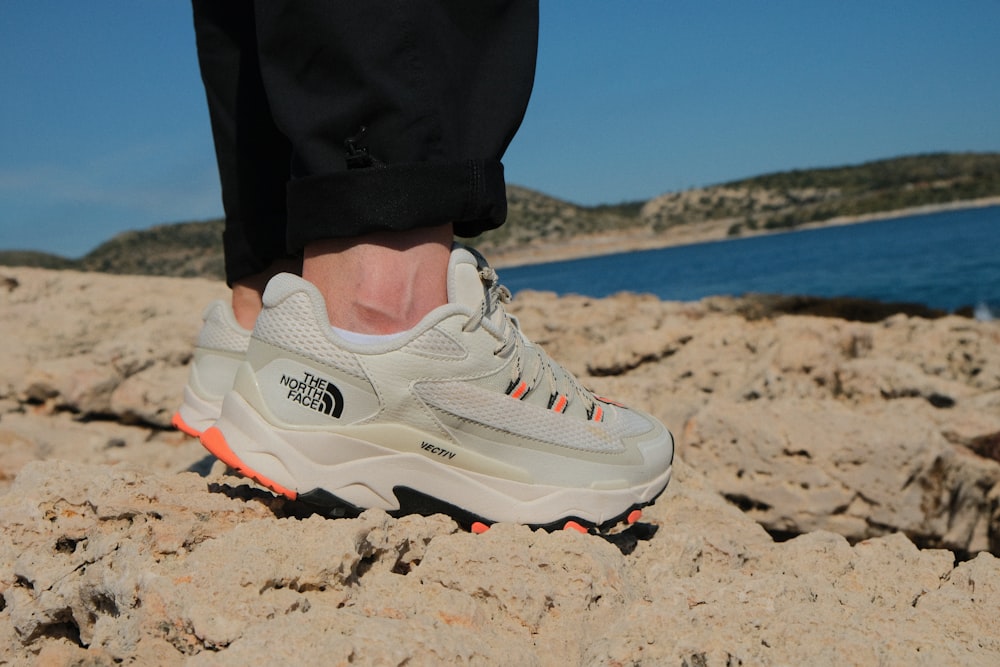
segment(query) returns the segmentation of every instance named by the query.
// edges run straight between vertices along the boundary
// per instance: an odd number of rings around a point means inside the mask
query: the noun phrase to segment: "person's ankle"
[[[262,309],[261,293],[254,288],[244,283],[237,282],[232,285],[231,300],[232,309],[236,320],[244,329],[252,330],[257,318]]]
[[[307,244],[304,252],[303,277],[318,287],[326,302],[330,323],[340,329],[365,334],[392,334],[412,328],[430,311],[447,302],[447,270],[451,252],[452,232],[451,224],[397,232],[380,232],[353,239],[328,239]]]
[[[262,309],[262,296],[268,282],[271,278],[279,273],[286,272],[301,274],[302,270],[301,260],[290,258],[277,260],[270,265],[264,271],[241,278],[232,284],[231,303],[234,315],[238,323],[244,328],[249,330],[253,329],[256,320]]]

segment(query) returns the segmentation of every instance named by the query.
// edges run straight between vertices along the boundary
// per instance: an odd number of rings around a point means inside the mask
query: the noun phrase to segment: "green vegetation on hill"
[[[1000,196],[1000,153],[939,153],[882,160],[853,166],[780,172],[718,185],[662,195],[647,202],[628,202],[611,206],[581,207],[520,188],[511,188],[508,223],[504,228],[486,233],[476,241],[486,249],[503,249],[540,240],[548,242],[605,231],[643,228],[655,234],[677,226],[723,221],[728,223],[731,236],[755,229],[789,229],[808,223],[840,217],[889,212],[906,208]]]
[[[78,268],[78,262],[53,254],[28,250],[9,250],[0,252],[0,265],[13,266],[22,266],[61,270]]]
[[[223,251],[221,242],[223,226],[222,219],[204,222],[190,222],[159,225],[143,230],[124,232],[103,243],[80,259],[73,260],[51,254],[32,251],[0,251],[0,265],[93,271],[118,274],[159,275],[186,277],[206,277],[223,279],[224,275]]]
[[[801,170],[766,175],[731,184],[733,186],[795,194],[814,190],[814,194],[777,215],[765,217],[763,221],[764,228],[783,228],[843,216],[854,216],[1000,195],[1000,154],[932,154],[877,161],[856,166],[825,169]]]
[[[122,274],[167,275],[186,277],[201,276],[223,278],[224,268],[221,241],[224,221],[216,220],[206,222],[190,222],[155,226],[146,230],[125,232],[100,245],[81,259],[79,269]]]
[[[575,236],[593,234],[610,229],[619,229],[639,224],[638,213],[644,203],[638,202],[614,206],[608,205],[589,207],[579,206],[520,186],[508,186],[508,211],[507,222],[501,227],[477,237],[476,244],[486,250],[493,248],[519,247],[534,242],[551,242]]]
[[[693,226],[707,222],[728,224],[731,236],[758,229],[785,229],[832,218],[889,212],[906,208],[1000,196],[1000,153],[938,153],[875,161],[859,165],[773,173],[714,186],[661,195],[646,202],[625,202],[617,205],[579,206],[516,185],[508,188],[508,224],[482,235],[473,242],[485,251],[521,248],[530,243],[557,243],[571,238],[630,229],[641,229],[656,234],[677,226]],[[0,265],[68,268],[119,273],[186,276],[223,277],[221,220],[161,225],[145,230],[121,233],[78,260],[30,251],[0,251]]]

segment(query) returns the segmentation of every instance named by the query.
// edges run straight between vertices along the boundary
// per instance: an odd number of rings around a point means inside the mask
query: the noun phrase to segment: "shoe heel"
[[[298,494],[293,490],[287,488],[275,482],[246,465],[232,450],[229,446],[222,431],[217,427],[213,426],[201,434],[200,441],[204,447],[221,461],[244,476],[253,480],[274,492],[291,500],[296,500]]]

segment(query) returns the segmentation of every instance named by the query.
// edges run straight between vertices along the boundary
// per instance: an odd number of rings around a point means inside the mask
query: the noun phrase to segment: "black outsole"
[[[529,528],[552,532],[565,529],[568,524],[578,526],[588,533],[603,538],[616,546],[626,555],[632,552],[639,542],[651,539],[658,529],[657,525],[641,522],[633,522],[621,530],[614,530],[628,521],[629,516],[654,502],[661,492],[648,502],[634,504],[615,517],[599,524],[574,516],[568,516],[547,524],[527,524]],[[495,522],[464,509],[405,486],[396,486],[393,490],[400,508],[387,513],[396,518],[407,515],[431,516],[437,514],[447,515],[466,530],[473,530],[476,524],[487,527]],[[365,509],[356,506],[323,489],[315,489],[298,495],[296,499],[320,515],[330,518],[356,518]]]

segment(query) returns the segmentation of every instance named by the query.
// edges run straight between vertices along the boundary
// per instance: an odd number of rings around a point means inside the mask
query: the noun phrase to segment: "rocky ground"
[[[773,314],[748,320],[745,301],[718,298],[684,305],[631,294],[601,300],[522,293],[512,305],[528,334],[600,392],[661,416],[677,435],[679,460],[669,489],[644,517],[660,529],[628,555],[602,539],[570,532],[549,534],[501,524],[482,535],[467,534],[443,516],[394,519],[374,510],[356,519],[325,520],[228,474],[195,441],[167,428],[184,380],[202,305],[226,292],[218,283],[194,279],[144,278],[4,268],[0,301],[0,664],[243,664],[264,658],[299,664],[737,665],[764,664],[998,664],[1000,657],[1000,380],[1000,324],[950,317],[931,320],[898,314],[876,323]]]

